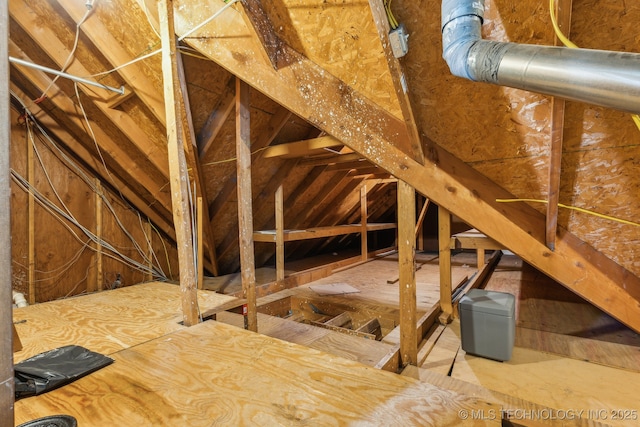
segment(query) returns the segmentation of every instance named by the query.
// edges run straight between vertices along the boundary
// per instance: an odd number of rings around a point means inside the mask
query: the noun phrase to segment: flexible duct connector
[[[28,304],[24,296],[24,294],[14,291],[12,291],[13,303],[19,308],[28,306]]]
[[[470,80],[517,88],[616,109],[636,114],[640,113],[640,54],[608,51],[508,43],[482,40],[481,31],[484,9],[484,0],[442,0],[442,13],[443,56],[453,74]]]

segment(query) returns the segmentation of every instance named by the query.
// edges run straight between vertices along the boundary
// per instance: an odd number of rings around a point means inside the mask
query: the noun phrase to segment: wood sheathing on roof
[[[640,228],[561,208],[555,252],[545,246],[545,205],[534,203],[497,203],[504,198],[547,199],[553,103],[549,97],[524,91],[470,82],[451,76],[441,56],[439,2],[394,0],[393,12],[410,32],[410,52],[397,63],[387,59],[369,3],[377,7],[381,1],[278,0],[263,2],[246,0],[248,6],[262,8],[261,25],[253,25],[240,2],[180,42],[198,155],[189,167],[199,169],[210,222],[205,229],[206,243],[216,250],[207,254],[208,271],[233,272],[239,268],[235,161],[234,77],[250,84],[254,230],[274,228],[274,192],[283,182],[286,229],[359,222],[360,187],[389,173],[411,184],[417,191],[522,257],[529,263],[632,328],[640,332]],[[125,97],[79,84],[78,91],[109,173],[105,169],[83,118],[72,82],[59,78],[42,102],[34,103],[52,81],[46,74],[19,66],[11,66],[11,87],[48,131],[81,160],[85,167],[154,224],[168,243],[174,238],[169,187],[161,62],[159,53],[97,79],[108,86],[125,86]],[[565,107],[559,202],[636,222],[640,211],[640,133],[628,114],[569,101]],[[81,77],[112,69],[160,48],[155,0],[97,0],[81,30],[77,49],[67,71]],[[10,55],[60,70],[73,48],[76,26],[87,10],[81,0],[10,0]],[[639,52],[640,40],[635,30],[640,17],[640,5],[622,0],[587,0],[573,3],[571,37],[580,47]],[[555,39],[544,1],[487,0],[483,37],[494,40],[551,45]],[[176,34],[183,35],[223,7],[223,1],[183,0],[175,3]],[[395,184],[383,183],[368,190],[369,222],[394,220]],[[316,138],[336,138],[330,150],[316,149],[271,157],[263,148]],[[328,248],[321,242],[295,243],[295,254],[309,255]],[[275,246],[257,245],[257,265],[271,259]],[[397,96],[398,73],[404,72],[409,96]],[[25,132],[17,124],[13,129],[16,140]],[[333,248],[346,242],[333,238]],[[415,134],[421,139],[421,147],[415,145]],[[27,228],[17,219],[22,234]],[[353,161],[342,164],[341,155]]]

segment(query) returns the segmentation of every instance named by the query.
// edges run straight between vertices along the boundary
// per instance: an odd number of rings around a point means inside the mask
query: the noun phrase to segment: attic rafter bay
[[[190,44],[215,61],[299,116],[306,118],[319,128],[334,136],[362,155],[413,186],[421,193],[495,240],[503,244],[527,261],[599,307],[640,332],[640,279],[589,246],[580,244],[580,240],[566,232],[560,232],[555,252],[551,253],[544,244],[544,217],[527,205],[501,205],[495,202],[497,198],[512,197],[509,193],[429,140],[429,157],[423,166],[417,163],[396,146],[397,141],[407,141],[405,124],[305,57],[286,45],[282,48],[290,65],[276,71],[261,58],[260,43],[247,28],[240,16],[229,14],[226,19],[213,22],[210,31],[216,30],[217,38],[189,39]],[[177,28],[178,33],[184,32],[197,21],[197,4],[189,3],[180,9],[181,26]]]

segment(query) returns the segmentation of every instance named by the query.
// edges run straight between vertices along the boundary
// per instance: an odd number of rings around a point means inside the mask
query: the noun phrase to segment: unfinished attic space
[[[10,0],[0,3],[0,118],[0,302],[0,427],[69,426],[567,426],[640,426],[640,1],[618,0]]]

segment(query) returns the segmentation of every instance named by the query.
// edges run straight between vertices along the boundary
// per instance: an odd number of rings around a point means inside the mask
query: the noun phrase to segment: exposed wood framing
[[[145,156],[161,174],[168,178],[168,171],[166,151],[152,143],[149,138],[131,116],[125,114],[120,111],[109,108],[107,99],[111,96],[104,90],[78,84],[79,91],[99,109]],[[70,53],[69,49],[59,40],[54,32],[47,26],[41,24],[39,16],[22,0],[12,0],[9,5],[11,16],[32,39],[46,39],[48,43],[41,45],[45,52],[59,67],[63,65]],[[90,71],[77,61],[73,61],[67,68],[68,73],[80,76],[92,75]]]
[[[247,300],[247,313],[245,319],[245,328],[257,333],[256,285],[254,251],[252,202],[251,163],[250,116],[249,106],[250,98],[248,85],[239,79],[236,79],[236,140],[237,162],[238,208],[238,217],[241,271],[243,294],[243,298]]]
[[[203,198],[201,197],[197,197],[197,207],[196,211],[197,227],[197,258],[196,263],[198,267],[197,270],[197,286],[199,290],[203,289],[204,285],[204,255],[203,232],[203,224],[205,216],[204,217]]]
[[[260,0],[241,0],[241,3],[244,7],[245,15],[248,24],[252,26],[261,43],[265,55],[267,59],[271,64],[276,71],[279,66],[279,57],[282,53],[281,49],[282,41],[275,32],[268,16],[263,8]]]
[[[549,162],[549,170],[548,199],[546,217],[546,246],[554,252],[556,239],[558,214],[558,208],[560,189],[562,149],[564,136],[564,123],[565,107],[566,103],[564,99],[552,97],[551,112],[551,144]],[[571,24],[572,0],[560,0],[556,5],[556,16],[558,20],[558,26],[568,38],[569,37]],[[555,41],[556,46],[562,45],[561,41],[556,36]]]
[[[195,188],[196,197],[205,198],[205,183],[199,157],[197,153],[197,143],[195,139],[188,95],[181,54],[177,51],[176,56],[179,83],[178,90],[178,106],[181,117],[184,148],[186,155],[187,169],[192,171]],[[204,248],[206,249],[212,272],[215,277],[219,275],[217,258],[215,244],[210,221],[203,222],[203,233],[202,235]],[[203,213],[205,217],[209,219],[208,204],[203,205]]]
[[[14,388],[13,347],[12,343],[13,335],[12,310],[7,308],[12,300],[11,245],[11,220],[10,153],[11,130],[10,125],[9,80],[8,40],[9,24],[7,2],[1,2],[0,7],[0,69],[0,276],[0,300],[4,306],[0,313],[0,369],[0,423],[0,427],[14,427]]]
[[[147,244],[147,250],[146,254],[147,258],[147,266],[149,271],[145,273],[145,281],[153,281],[153,274],[152,272],[154,256],[153,245],[153,231],[151,221],[147,220],[144,225],[145,240]]]
[[[35,195],[29,190],[28,199],[28,279],[28,301],[31,305],[36,303],[36,265],[35,242]],[[29,136],[26,141],[27,147],[27,177],[30,185],[35,186],[35,163],[33,141],[29,131]],[[31,123],[27,122],[27,126],[31,129]]]
[[[399,270],[400,314],[400,346],[401,366],[412,365],[417,365],[418,344],[416,324],[417,316],[416,312],[417,306],[415,267],[415,188],[403,181],[398,181],[398,236]]]
[[[300,157],[317,153],[326,148],[339,147],[345,144],[331,136],[324,136],[316,138],[278,145],[269,148],[263,152],[263,158],[282,157]]]
[[[268,125],[268,129],[257,137],[251,145],[252,150],[259,150],[270,145],[280,131],[292,115],[286,108],[279,108],[271,118]],[[215,224],[215,215],[217,215],[236,189],[236,186],[232,179],[227,179],[224,185],[215,199],[209,206],[209,212],[213,215],[211,219]],[[230,242],[224,241],[220,245],[220,257],[227,251],[229,246],[235,244],[235,239]],[[254,162],[258,161],[269,149],[259,152],[255,157]]]
[[[361,252],[362,260],[365,261],[368,259],[367,224],[367,187],[365,183],[360,190],[360,207],[361,229],[360,236],[361,234]]]
[[[197,139],[197,143],[200,159],[203,159],[208,152],[225,122],[235,108],[235,87],[234,85],[235,79],[231,78],[228,85],[226,86],[225,91],[198,134]]]
[[[176,40],[174,27],[173,0],[160,0],[158,7],[160,19],[160,29],[162,44],[162,64],[164,84],[170,178],[174,224],[176,232],[179,263],[181,295],[183,315],[183,322],[187,327],[199,323],[195,265],[189,203],[189,191],[187,185],[189,179],[184,149],[184,135],[181,111],[179,111],[180,85],[178,79],[178,66],[176,58]]]
[[[283,186],[281,183],[277,189],[275,195],[275,221],[276,243],[276,280],[280,281],[284,280],[284,205]]]
[[[117,72],[129,87],[135,87],[135,95],[140,99],[153,115],[162,125],[166,125],[166,120],[163,99],[157,95],[159,88],[155,87],[145,76],[142,63],[134,63],[128,66],[118,69]],[[99,50],[114,67],[130,62],[133,58],[111,34],[109,30],[100,19],[92,19],[87,24],[82,26],[82,33],[96,46],[109,48]],[[86,13],[85,2],[79,2],[75,0],[56,0],[77,24]],[[127,90],[124,96],[117,96],[114,101],[123,102],[132,91]],[[115,108],[113,102],[108,99],[106,104],[110,104],[110,108]]]
[[[383,4],[382,0],[369,0],[369,3],[377,30],[382,43],[382,47],[385,55],[395,90],[406,126],[409,142],[409,153],[419,163],[424,163],[424,156],[420,134],[413,112],[406,79],[400,61],[394,55],[389,38],[389,34],[391,30],[385,8]]]
[[[204,39],[190,39],[191,44],[209,57],[299,116],[307,118],[311,123],[342,141],[351,148],[373,162],[382,165],[387,171],[413,185],[419,192],[458,216],[464,221],[501,243],[540,270],[637,331],[640,331],[640,279],[568,232],[560,230],[557,237],[555,252],[549,251],[545,244],[545,217],[528,205],[497,203],[496,199],[514,197],[471,167],[427,139],[422,139],[428,146],[426,163],[422,165],[407,156],[405,152],[397,147],[395,141],[407,138],[405,124],[370,102],[363,96],[288,46],[283,47],[290,59],[288,67],[275,71],[272,67],[254,59],[259,55],[259,42],[248,37],[219,37]],[[214,25],[219,34],[247,34],[241,18],[228,15],[228,19],[215,21]],[[179,11],[183,19],[179,33],[185,32],[195,19],[195,7]]]
[[[170,195],[163,190],[164,184],[153,179],[156,174],[150,172],[149,165],[139,164],[133,160],[127,150],[114,140],[98,126],[93,126],[93,131],[100,145],[105,161],[110,165],[115,165],[121,168],[117,171],[122,180],[104,170],[104,166],[100,162],[95,160],[92,149],[88,149],[79,142],[79,136],[66,133],[53,118],[39,105],[29,100],[32,98],[14,86],[12,90],[25,102],[30,111],[52,132],[65,142],[71,151],[92,167],[96,174],[102,177],[103,181],[110,182],[124,194],[136,207],[140,211],[150,218],[168,235],[174,237],[173,227],[170,223],[170,212],[166,207],[171,205]],[[82,137],[86,137],[85,126],[82,117],[78,116],[74,102],[54,85],[49,91],[49,102],[53,102],[54,110],[59,110],[78,130]],[[18,71],[27,78],[40,94],[48,87],[51,81],[43,72],[24,68]],[[11,55],[25,60],[32,61],[11,41],[9,47]],[[140,185],[147,191],[137,191],[131,188],[132,185]],[[138,193],[144,194],[148,192],[148,197],[142,200]],[[153,199],[159,201],[153,207],[149,206]]]
[[[103,237],[103,202],[102,198],[103,194],[103,186],[99,179],[95,179],[96,192],[94,196],[95,200],[95,220],[96,224],[95,233],[98,239],[96,243],[95,260],[96,258],[95,272],[96,276],[93,284],[93,288],[89,290],[89,284],[87,291],[90,292],[103,290],[103,248],[100,242]]]
[[[450,212],[441,206],[439,206],[438,213],[438,232],[439,254],[440,284],[440,306],[442,313],[439,320],[443,324],[449,323],[453,312],[452,303],[452,282],[450,242],[451,236],[451,216]]]
[[[424,250],[424,245],[423,224],[428,208],[430,204],[430,200],[427,198],[423,198],[420,195],[420,199],[421,207],[419,217],[416,224],[415,233],[418,240],[418,250]]]

